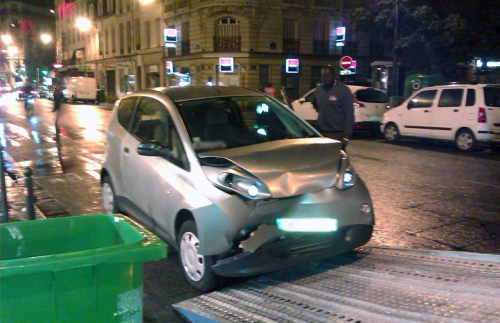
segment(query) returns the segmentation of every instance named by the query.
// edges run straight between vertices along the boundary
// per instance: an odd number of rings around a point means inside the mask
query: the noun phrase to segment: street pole
[[[395,0],[395,20],[394,33],[393,54],[393,60],[392,64],[393,68],[392,74],[393,72],[393,78],[392,95],[397,97],[398,93],[398,67],[397,46],[398,35],[399,23],[399,7],[398,0]]]

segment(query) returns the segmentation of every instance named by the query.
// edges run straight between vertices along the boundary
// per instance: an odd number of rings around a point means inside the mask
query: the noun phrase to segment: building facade
[[[54,62],[54,46],[53,42],[43,43],[40,38],[41,34],[46,34],[53,38],[55,31],[55,14],[50,7],[44,6],[35,1],[13,0],[2,0],[0,3],[0,34],[2,37],[0,40],[0,48],[3,58],[0,62],[0,79],[4,85],[19,85],[29,80],[30,82],[37,81],[39,75],[36,74],[37,69],[48,68],[50,64]]]
[[[169,85],[200,84],[238,85],[258,89],[265,83],[270,82],[277,87],[284,87],[291,99],[297,98],[318,84],[322,65],[331,64],[340,73],[339,59],[343,56],[351,56],[357,63],[356,74],[345,78],[368,81],[372,76],[371,62],[384,60],[388,53],[383,39],[376,43],[373,36],[357,34],[349,19],[357,1],[347,0],[163,0],[116,0],[74,0],[75,14],[70,19],[57,19],[58,45],[58,58],[67,65],[76,65],[95,73],[99,85],[106,89],[108,98],[118,98],[127,92],[151,87]],[[76,19],[84,15],[93,22],[92,28],[85,32],[78,31],[75,25]],[[165,46],[164,28],[176,31],[177,39]],[[231,70],[221,71],[219,64],[220,58],[231,58],[233,63]],[[290,72],[286,68],[287,58],[299,63],[298,70]],[[346,31],[340,36],[339,31]]]

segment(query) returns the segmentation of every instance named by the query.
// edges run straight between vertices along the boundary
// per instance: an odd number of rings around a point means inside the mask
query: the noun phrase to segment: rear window
[[[357,100],[361,102],[370,103],[387,103],[388,101],[387,97],[383,92],[375,90],[369,89],[365,89],[367,90],[360,90],[355,93],[356,97]]]
[[[484,90],[484,94],[485,102],[486,106],[499,107],[500,107],[500,87],[486,87],[482,90]]]

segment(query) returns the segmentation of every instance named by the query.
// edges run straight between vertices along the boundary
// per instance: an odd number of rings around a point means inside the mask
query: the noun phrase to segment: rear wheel
[[[400,134],[399,136],[399,131],[395,123],[390,123],[386,125],[384,129],[384,137],[386,141],[391,142],[396,142],[399,140]]]
[[[202,255],[198,253],[199,245],[199,240],[197,237],[197,228],[194,221],[189,220],[183,223],[178,234],[178,244],[179,256],[183,271],[184,276],[190,285],[199,291],[206,292],[213,290],[217,285],[219,280],[212,270],[211,266],[213,265],[212,257]]]
[[[457,133],[455,142],[456,144],[457,149],[464,152],[470,152],[474,150],[476,146],[476,140],[473,134],[470,130],[466,129],[462,129]]]
[[[118,206],[116,202],[116,196],[109,176],[107,176],[103,178],[102,183],[102,197],[104,212],[107,214],[115,214],[119,212],[119,210]]]

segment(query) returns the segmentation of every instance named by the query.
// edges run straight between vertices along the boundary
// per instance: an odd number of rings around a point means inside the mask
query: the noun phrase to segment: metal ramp
[[[344,323],[421,322],[500,322],[500,256],[455,252],[423,251],[375,248],[362,248],[355,252],[255,278],[241,284],[175,304],[174,308],[190,321],[198,323],[218,322],[222,323],[245,322],[261,323],[282,322],[340,322]]]

